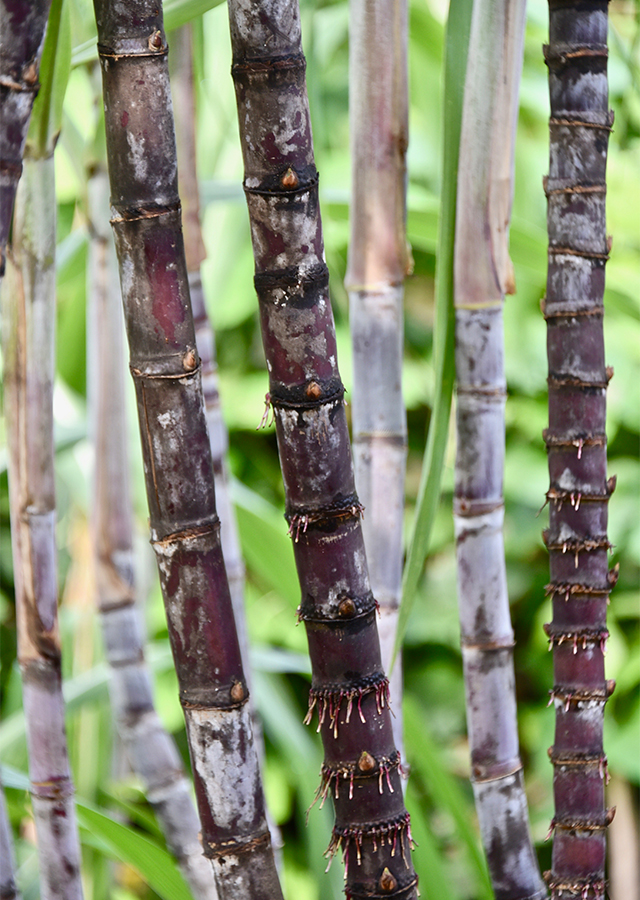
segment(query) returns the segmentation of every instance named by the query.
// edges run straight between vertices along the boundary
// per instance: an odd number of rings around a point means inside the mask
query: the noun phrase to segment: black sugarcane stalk
[[[0,280],[4,273],[4,254],[10,231],[12,214],[17,186],[22,170],[22,162],[32,106],[39,87],[38,80],[39,65],[50,4],[50,0],[0,0]]]
[[[457,446],[454,511],[461,632],[473,790],[485,852],[496,900],[530,900],[547,896],[531,841],[517,727],[513,651],[514,639],[510,616],[503,539],[504,502],[503,496],[506,384],[504,370],[503,310],[505,294],[514,292],[508,240],[513,184],[513,161],[524,38],[525,0],[475,0],[472,15],[460,141],[454,272],[457,402]]]
[[[404,806],[388,703],[388,683],[382,668],[376,622],[376,602],[370,590],[360,519],[361,509],[356,493],[338,364],[318,201],[318,175],[314,161],[297,2],[256,2],[229,0],[235,88],[245,171],[244,186],[249,209],[263,340],[269,377],[269,401],[274,413],[286,498],[286,511],[301,588],[300,618],[306,626],[313,672],[307,721],[317,712],[325,754],[318,797],[333,796],[336,818],[328,854],[342,850],[348,898],[416,898],[418,884],[411,861],[409,817]]]
[[[257,757],[252,739],[248,696],[220,542],[220,524],[216,513],[213,472],[183,246],[173,120],[161,6],[150,0],[138,0],[124,5],[106,0],[96,0],[95,5],[103,83],[112,213],[130,354],[130,366],[136,388],[152,539],[157,558],[190,748],[205,854],[212,860],[219,896],[225,900],[275,900],[281,896],[266,821]]]
[[[171,80],[172,92],[174,98],[180,191],[183,213],[183,228],[186,259],[198,354],[200,359],[206,415],[210,438],[215,480],[216,504],[221,523],[221,540],[245,672],[250,682],[249,659],[249,646],[244,605],[245,572],[235,514],[231,500],[227,459],[228,435],[222,413],[219,391],[215,339],[212,324],[208,314],[200,266],[207,256],[201,229],[199,192],[196,163],[196,109],[191,26],[185,25],[175,33]]]
[[[88,343],[92,365],[89,392],[95,462],[93,485],[92,537],[96,578],[96,594],[107,660],[110,666],[110,698],[116,727],[133,771],[141,778],[146,794],[170,847],[196,900],[213,900],[217,897],[210,865],[205,860],[199,838],[200,824],[176,744],[163,726],[154,707],[151,677],[144,657],[144,623],[136,598],[134,571],[133,516],[130,491],[125,404],[123,327],[113,241],[108,222],[108,180],[105,168],[95,167],[88,184],[91,224]]]
[[[554,744],[549,752],[554,769],[554,802],[552,867],[546,878],[556,900],[602,900],[605,896],[606,828],[612,816],[605,806],[606,758],[603,746],[604,706],[615,685],[605,679],[604,652],[607,638],[606,611],[609,594],[617,578],[617,570],[608,570],[608,500],[615,486],[615,478],[607,479],[606,434],[606,386],[613,372],[605,366],[603,330],[605,265],[610,250],[605,221],[607,148],[614,117],[608,107],[607,56],[607,3],[602,0],[550,0],[550,38],[545,50],[551,101],[549,174],[545,181],[548,209],[549,250],[547,287],[543,310],[547,325],[549,426],[544,435],[549,460],[549,529],[543,534],[550,556],[550,583],[547,590],[552,599],[553,619],[545,628],[554,657],[554,686],[551,694],[556,720]]]

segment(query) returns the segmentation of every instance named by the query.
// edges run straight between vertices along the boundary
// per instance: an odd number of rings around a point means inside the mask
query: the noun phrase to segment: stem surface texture
[[[382,668],[376,621],[376,604],[370,588],[343,401],[318,204],[318,175],[314,163],[297,0],[229,0],[233,67],[245,169],[245,188],[250,218],[263,339],[270,381],[269,401],[274,413],[286,498],[286,511],[302,593],[299,614],[306,626],[313,672],[307,723],[316,713],[326,755],[317,799],[333,796],[336,818],[328,855],[341,850],[345,864],[346,894],[352,898],[417,898],[417,881],[411,862],[409,817],[405,810],[388,703],[388,683]]]
[[[481,0],[473,7],[461,131],[454,263],[456,322],[457,436],[454,509],[462,647],[473,789],[483,843],[496,900],[530,900],[547,896],[531,841],[517,728],[513,651],[514,639],[510,617],[503,539],[504,502],[503,490],[506,384],[504,370],[503,309],[505,292],[514,292],[508,246],[513,177],[513,158],[524,35],[525,3],[500,0]]]
[[[547,589],[553,608],[552,622],[545,627],[554,659],[554,686],[551,694],[556,720],[554,745],[549,752],[554,769],[554,833],[551,871],[546,876],[554,899],[562,900],[604,900],[606,828],[612,817],[605,807],[606,758],[603,748],[604,706],[615,684],[605,681],[606,607],[618,570],[608,571],[608,499],[615,486],[615,478],[607,479],[605,420],[607,384],[613,372],[604,365],[603,304],[605,265],[609,251],[605,220],[607,148],[613,117],[608,108],[607,61],[607,2],[550,0],[550,44],[543,49],[548,68],[551,107],[549,176],[544,180],[548,204],[549,253],[547,287],[543,310],[547,324],[549,427],[544,433],[549,465],[549,528],[543,533],[550,557],[550,583]]]
[[[203,855],[199,839],[200,823],[176,745],[161,723],[153,703],[152,682],[144,656],[144,623],[136,601],[134,573],[133,512],[131,504],[125,409],[123,328],[112,236],[108,224],[108,182],[106,171],[98,169],[88,182],[92,225],[89,292],[90,296],[88,342],[91,349],[92,371],[89,385],[95,455],[92,526],[98,604],[107,661],[111,667],[110,694],[115,723],[132,769],[141,779],[171,852],[176,858],[196,900],[215,900],[216,894],[211,868]]]
[[[104,93],[112,211],[133,377],[136,389],[149,506],[152,543],[156,553],[191,754],[205,853],[212,860],[219,896],[226,900],[276,900],[281,896],[267,825],[245,680],[220,541],[220,524],[216,513],[213,472],[182,237],[174,130],[167,64],[167,48],[160,5],[146,0],[124,3],[95,0]]]
[[[4,255],[9,233],[17,186],[22,170],[22,162],[31,111],[38,88],[38,74],[46,24],[51,0],[0,0],[0,280],[4,273]]]
[[[53,384],[55,365],[55,257],[56,235],[54,162],[52,157],[25,160],[23,179],[17,197],[12,249],[3,290],[3,340],[5,396],[8,431],[11,521],[15,580],[19,662],[22,677],[32,803],[37,834],[42,897],[46,900],[81,900],[80,853],[65,730],[57,607],[58,602],[53,422]]]
[[[407,9],[405,0],[354,1],[350,5],[350,110],[352,157],[352,183],[351,226],[346,285],[349,295],[353,361],[352,427],[356,484],[366,514],[362,522],[372,589],[380,607],[379,633],[384,669],[390,671],[396,632],[402,580],[404,495],[407,433],[402,391],[403,327],[403,282],[410,264],[406,238],[406,153],[408,142]],[[402,665],[399,657],[390,677],[390,694],[396,717],[392,721],[396,746],[402,752]]]

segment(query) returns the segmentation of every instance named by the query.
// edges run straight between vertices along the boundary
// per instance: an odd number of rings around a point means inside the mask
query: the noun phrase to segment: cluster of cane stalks
[[[316,718],[325,756],[314,803],[332,797],[336,817],[326,856],[342,853],[347,898],[418,898],[410,822],[403,798],[400,664],[389,682],[402,575],[402,508],[407,433],[401,397],[402,283],[411,266],[405,235],[405,157],[407,146],[406,5],[356,2],[352,10],[353,216],[348,274],[354,346],[354,475],[325,259],[297,0],[228,0],[235,86],[264,350],[269,375],[268,408],[275,420],[289,527],[301,588],[299,615],[307,634],[313,673],[306,724]],[[193,134],[183,126],[184,235],[165,36],[159,3],[94,0],[105,109],[111,216],[140,427],[151,528],[188,735],[199,821],[176,750],[160,726],[152,704],[132,574],[132,532],[123,423],[120,333],[109,275],[104,174],[92,178],[93,313],[96,381],[94,535],[99,607],[111,666],[114,713],[124,742],[196,898],[274,900],[282,896],[263,799],[242,613],[242,564],[228,498],[213,339],[207,320],[199,270],[202,259]],[[609,245],[605,230],[606,150],[612,123],[607,94],[607,8],[605,0],[550,0],[550,169],[548,178],[549,270],[543,312],[548,324],[550,524],[544,538],[550,554],[553,621],[545,628],[555,660],[551,703],[555,706],[553,856],[547,883],[555,900],[604,900],[606,758],[602,743],[603,710],[614,686],[603,677],[607,602],[617,574],[608,570],[607,504],[616,482],[606,476],[605,391],[612,373],[604,364],[602,296]],[[501,307],[514,288],[508,248],[519,74],[522,61],[524,2],[476,0],[473,7],[460,133],[454,276],[458,443],[454,510],[459,577],[459,597],[473,789],[496,900],[540,900],[547,895],[531,842],[516,725],[513,650],[502,537],[505,382]],[[27,723],[32,800],[40,850],[43,896],[81,898],[80,857],[64,728],[57,607],[52,415],[55,222],[52,134],[26,144],[49,4],[3,1],[0,85],[0,275],[6,274],[4,348],[19,654]],[[193,88],[186,73],[175,75],[181,111],[191,109]],[[3,806],[0,810],[0,850],[11,858]],[[3,868],[3,897],[17,894],[11,867]]]

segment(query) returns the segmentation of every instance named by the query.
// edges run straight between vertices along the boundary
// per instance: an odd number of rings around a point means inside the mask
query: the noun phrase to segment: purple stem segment
[[[277,900],[281,895],[265,815],[257,758],[252,736],[248,696],[221,547],[219,520],[216,513],[213,471],[183,246],[174,131],[167,62],[167,47],[160,4],[146,0],[124,3],[96,0],[95,5],[103,83],[112,214],[130,353],[130,366],[136,388],[152,539],[157,559],[191,754],[205,853],[212,861],[220,900]]]
[[[308,722],[317,714],[325,755],[319,797],[332,791],[336,818],[328,855],[341,849],[345,864],[346,894],[353,899],[387,897],[416,900],[418,883],[411,863],[409,818],[404,806],[388,701],[388,683],[382,669],[374,600],[370,587],[360,520],[361,508],[356,494],[330,301],[318,201],[318,175],[314,161],[297,1],[229,0],[235,88],[245,169],[244,187],[249,210],[264,349],[269,373],[269,399],[274,413],[286,499],[286,511],[301,588],[300,618],[305,623],[313,672]]]
[[[545,628],[554,657],[554,685],[551,696],[556,718],[555,739],[549,753],[554,769],[554,834],[551,870],[546,876],[554,899],[563,900],[604,900],[606,829],[613,815],[605,807],[606,758],[603,747],[604,706],[615,685],[605,679],[604,652],[607,638],[606,607],[618,571],[608,569],[607,505],[616,480],[606,478],[606,386],[613,372],[605,366],[603,331],[603,300],[605,267],[609,252],[605,218],[607,148],[614,117],[608,107],[607,58],[607,3],[602,0],[550,0],[550,40],[544,51],[548,68],[551,107],[549,176],[544,180],[548,206],[549,257],[546,298],[542,307],[546,321],[549,374],[549,426],[544,433],[549,465],[549,527],[543,535],[550,554],[550,582],[547,591],[552,600],[553,620]]]

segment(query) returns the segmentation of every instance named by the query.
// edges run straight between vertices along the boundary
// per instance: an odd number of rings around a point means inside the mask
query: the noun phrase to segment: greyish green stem
[[[350,7],[350,109],[352,160],[351,234],[345,284],[349,293],[353,362],[352,429],[356,485],[366,513],[362,522],[372,589],[380,607],[379,635],[384,669],[390,671],[396,634],[402,581],[404,494],[407,437],[402,388],[404,278],[411,263],[406,240],[406,153],[408,140],[407,37],[407,9],[405,0],[355,0]],[[395,713],[393,728],[396,746],[402,752],[402,663],[399,655],[390,678],[390,694]]]
[[[5,400],[8,432],[11,517],[18,631],[18,658],[22,676],[32,801],[37,834],[41,877],[41,896],[47,900],[81,900],[80,854],[65,731],[57,605],[56,515],[54,485],[53,404],[55,312],[55,287],[56,205],[53,155],[43,158],[25,160],[23,177],[17,196],[12,245],[3,290],[3,341]]]
[[[457,553],[460,620],[473,788],[483,842],[496,900],[530,900],[547,896],[531,841],[517,730],[512,630],[507,589],[503,536],[504,409],[506,400],[502,314],[505,293],[514,291],[508,243],[513,174],[513,157],[524,34],[525,0],[479,0],[473,7],[463,109],[458,176],[454,278],[456,332],[457,426],[454,515]]]

